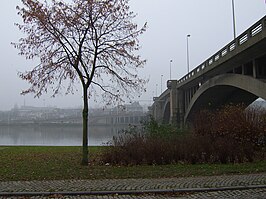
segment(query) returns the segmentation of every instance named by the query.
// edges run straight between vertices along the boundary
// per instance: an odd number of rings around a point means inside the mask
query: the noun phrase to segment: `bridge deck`
[[[179,80],[168,80],[167,85],[168,89],[163,92],[159,97],[154,98],[154,103],[152,107],[152,114],[156,120],[161,121],[177,122],[183,125],[192,114],[203,108],[217,108],[224,103],[244,103],[247,105],[259,97],[266,99],[266,14],[265,16],[236,38],[201,64]]]
[[[266,42],[266,15],[247,30],[239,36],[209,58],[201,64],[179,80],[178,81],[178,87],[184,87],[188,86],[196,80],[198,82],[204,79],[212,77],[223,72],[228,72],[232,67],[237,65],[241,63],[243,59],[247,60],[251,60],[255,57],[258,57],[265,54]]]

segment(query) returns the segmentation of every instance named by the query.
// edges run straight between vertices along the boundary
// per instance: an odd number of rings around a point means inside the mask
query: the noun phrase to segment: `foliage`
[[[110,147],[108,150],[104,151],[101,158],[103,162],[111,163],[114,164],[131,165],[150,164],[148,165],[159,164],[167,164],[176,162],[177,151],[182,148],[182,144],[178,141],[183,137],[183,133],[177,128],[167,124],[158,124],[152,117],[148,122],[144,123],[141,128],[136,128],[136,127],[126,130],[117,136],[116,135],[110,143]]]
[[[141,78],[137,75],[137,69],[142,68],[146,61],[141,59],[139,55],[134,54],[140,49],[138,37],[146,30],[146,23],[140,30],[133,21],[136,15],[129,10],[128,0],[106,0],[102,1],[96,0],[72,0],[70,4],[62,0],[53,0],[48,3],[47,1],[42,2],[33,0],[22,0],[23,6],[21,7],[17,6],[18,14],[23,18],[23,24],[17,24],[18,28],[25,33],[26,37],[20,39],[18,43],[12,43],[26,59],[33,59],[38,58],[39,62],[32,70],[23,73],[19,73],[19,76],[31,84],[30,88],[24,91],[23,94],[30,93],[34,93],[38,97],[47,91],[51,88],[54,96],[60,92],[67,81],[66,94],[74,92],[75,84],[78,80],[82,86],[84,110],[83,111],[83,164],[87,164],[88,160],[87,156],[88,136],[88,97],[99,95],[99,89],[104,92],[100,95],[107,104],[122,101],[124,97],[131,98],[145,90],[146,80]]]
[[[146,25],[139,29],[132,21],[136,15],[129,11],[128,0],[108,0],[104,1],[92,0],[72,0],[71,4],[60,0],[54,0],[48,3],[43,3],[33,0],[22,0],[24,7],[17,7],[18,13],[23,18],[23,24],[17,24],[18,28],[28,36],[21,38],[18,43],[12,43],[16,48],[20,50],[20,54],[24,56],[28,59],[38,58],[41,62],[33,69],[24,73],[20,73],[21,78],[32,84],[30,88],[23,93],[33,92],[38,96],[47,91],[47,87],[51,86],[56,95],[63,86],[62,82],[68,80],[69,82],[66,93],[72,92],[72,86],[77,79],[86,87],[92,86],[89,94],[91,95],[96,87],[100,87],[104,92],[104,96],[110,94],[112,98],[107,98],[109,102],[120,99],[122,95],[133,95],[132,90],[143,91],[144,87],[142,86],[145,81],[137,76],[136,70],[145,64],[145,60],[141,60],[139,55],[133,54],[140,49],[138,38],[146,29]]]
[[[252,107],[247,109],[242,105],[227,105],[220,109],[215,111],[208,111],[204,110],[198,113],[194,122],[194,127],[196,135],[197,134],[210,136],[212,139],[219,138],[225,138],[233,141],[242,146],[242,145],[249,144],[253,147],[259,147],[266,144],[265,140],[266,134],[266,110],[258,107]]]
[[[143,129],[144,133],[148,134],[150,137],[157,138],[155,137],[163,138],[167,138],[179,135],[181,135],[186,131],[184,130],[182,131],[176,127],[169,124],[160,124],[157,122],[156,122],[154,118],[150,117],[150,119],[144,123],[143,124]]]
[[[196,135],[206,137],[213,143],[213,150],[217,151],[216,156],[218,156],[221,162],[225,163],[229,161],[230,162],[242,162],[246,160],[251,161],[255,158],[258,153],[262,155],[262,159],[264,157],[266,142],[266,122],[265,118],[266,114],[266,110],[259,107],[253,107],[246,109],[244,105],[238,104],[240,105],[227,105],[218,110],[214,111],[208,111],[204,110],[198,113],[195,119],[194,124],[194,130]]]
[[[182,132],[169,125],[160,125],[153,120],[143,126],[142,131],[133,128],[125,134],[115,137],[111,147],[103,154],[102,158],[103,162],[107,162],[112,164],[127,165],[152,164],[165,164],[183,162],[195,164],[198,163],[239,163],[248,161],[251,162],[255,160],[265,159],[265,132],[266,128],[265,111],[258,109],[249,109],[245,111],[241,105],[236,106],[227,106],[214,112],[205,110],[199,112],[195,119],[194,128],[193,132]]]

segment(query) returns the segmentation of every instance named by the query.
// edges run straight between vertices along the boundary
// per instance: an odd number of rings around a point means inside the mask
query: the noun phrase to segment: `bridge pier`
[[[156,121],[163,121],[163,116],[164,112],[163,114],[162,102],[157,98],[159,97],[154,97],[153,99],[154,103],[152,111],[153,111],[152,114],[152,115]]]
[[[184,91],[180,89],[177,90],[178,101],[178,105],[177,109],[178,108],[177,118],[176,122],[177,120],[177,126],[182,129],[183,127],[184,129],[184,117],[185,113],[184,110],[185,112],[184,101]]]
[[[168,121],[172,124],[176,125],[177,119],[177,114],[178,116],[177,109],[178,111],[177,106],[178,102],[177,89],[177,80],[170,80],[167,85],[170,90],[170,121]]]
[[[177,80],[170,80],[167,82],[167,86],[170,91],[170,119],[169,123],[176,126],[180,128],[183,128],[184,126],[184,116],[185,104],[184,95],[184,91],[180,89],[177,89],[177,84],[178,84]]]

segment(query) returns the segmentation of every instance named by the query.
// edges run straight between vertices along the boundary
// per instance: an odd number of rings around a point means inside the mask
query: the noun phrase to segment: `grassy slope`
[[[253,163],[220,165],[216,164],[209,165],[205,164],[192,165],[182,164],[178,164],[158,166],[148,166],[150,165],[128,167],[120,166],[113,166],[97,165],[93,162],[89,167],[84,167],[80,165],[81,151],[81,147],[0,147],[0,181],[34,180],[50,180],[73,179],[94,179],[117,178],[152,178],[175,177],[195,176],[204,175],[240,174],[266,172],[266,161]],[[92,160],[95,160],[100,153],[102,147],[90,147],[90,156]]]

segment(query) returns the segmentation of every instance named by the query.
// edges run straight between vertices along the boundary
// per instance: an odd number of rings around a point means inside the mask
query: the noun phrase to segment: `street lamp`
[[[171,64],[173,60],[170,60],[170,81],[171,79]]]
[[[161,75],[161,94],[162,92],[162,81],[163,75]]]
[[[157,94],[157,90],[158,84],[156,84],[156,98],[158,95]]]
[[[234,39],[236,39],[236,28],[235,15],[235,11],[234,0],[232,0],[232,10],[233,24],[233,29]]]
[[[189,74],[189,46],[188,42],[189,38],[191,35],[187,35],[187,69]]]

